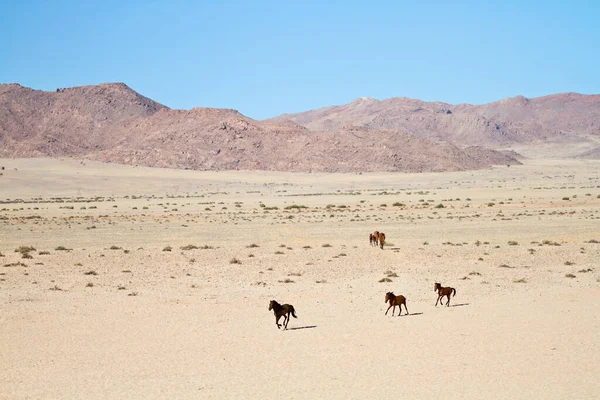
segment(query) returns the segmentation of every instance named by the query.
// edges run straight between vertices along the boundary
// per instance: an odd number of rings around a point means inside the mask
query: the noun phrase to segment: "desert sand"
[[[270,172],[203,172],[114,165],[69,159],[4,159],[0,189],[0,399],[215,398],[383,398],[590,399],[600,394],[600,284],[600,160],[523,160],[524,165],[463,172],[407,174],[401,173],[325,174]],[[271,299],[294,305],[298,318],[292,318],[287,331],[279,330],[267,305]],[[386,316],[385,292],[406,295],[410,316]],[[434,282],[457,288],[449,307],[435,305]],[[383,250],[369,246],[368,235],[375,230],[386,232],[387,242]]]

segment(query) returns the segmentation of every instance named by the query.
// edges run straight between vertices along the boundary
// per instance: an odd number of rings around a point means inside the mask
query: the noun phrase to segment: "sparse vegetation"
[[[326,248],[333,247],[329,244],[324,244],[320,247]]]
[[[229,263],[232,264],[242,264],[242,262],[238,259],[234,257],[235,258],[230,259]]]
[[[567,273],[565,276],[565,277],[570,278],[576,278],[576,277],[575,275],[571,273]]]
[[[389,278],[386,277],[381,279],[377,282],[382,283],[387,282],[391,282],[393,281]]]
[[[167,246],[163,248],[162,251],[165,252],[170,252],[172,251],[172,247],[171,246]]]
[[[14,262],[16,263],[12,263],[4,264],[4,267],[17,267],[21,266],[23,267],[27,267],[27,264],[25,264],[21,262]]]

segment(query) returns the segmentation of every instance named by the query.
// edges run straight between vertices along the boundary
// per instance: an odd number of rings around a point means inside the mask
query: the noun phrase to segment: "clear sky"
[[[124,82],[140,93],[172,108],[215,107],[233,108],[255,119],[350,102],[361,96],[379,98],[408,97],[457,103],[483,103],[521,94],[530,97],[562,92],[600,93],[600,1],[375,1],[143,1],[72,1],[0,0],[0,83],[13,82],[43,90],[108,82]]]

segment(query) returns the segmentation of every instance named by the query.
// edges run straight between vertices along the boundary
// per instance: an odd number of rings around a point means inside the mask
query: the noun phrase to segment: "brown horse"
[[[294,307],[292,305],[286,304],[281,305],[277,302],[275,300],[271,300],[269,306],[269,311],[273,309],[276,320],[276,324],[279,330],[280,328],[279,320],[283,315],[284,319],[283,323],[284,327],[284,331],[286,329],[290,319],[289,315],[291,314],[294,318],[297,318]]]
[[[393,315],[394,317],[395,307],[398,306],[399,308],[399,315],[397,316],[400,316],[402,308],[402,304],[403,305],[405,306],[407,316],[409,313],[406,304],[406,298],[402,295],[395,296],[392,292],[387,292],[385,298],[385,302],[386,304],[389,300],[390,305],[387,310],[385,314],[386,316],[389,311],[389,309],[393,307],[392,317]]]
[[[379,235],[379,245],[382,250],[385,242],[385,234],[382,232],[380,232]]]
[[[373,246],[378,246],[379,237],[380,233],[377,231],[373,232],[375,233],[369,235],[370,240],[370,244]]]
[[[442,306],[443,304],[443,297],[446,296],[447,298],[447,302],[446,306],[449,306],[450,300],[450,296],[452,293],[453,297],[456,295],[456,291],[454,288],[450,287],[442,287],[440,283],[435,283],[434,286],[434,292],[438,292],[438,298],[435,305],[436,307],[438,303],[438,300]]]

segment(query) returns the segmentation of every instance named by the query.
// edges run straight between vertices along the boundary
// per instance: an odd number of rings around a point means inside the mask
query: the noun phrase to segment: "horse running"
[[[450,300],[450,296],[452,293],[453,297],[456,295],[456,291],[454,288],[450,287],[442,287],[440,283],[435,283],[434,286],[434,292],[438,292],[438,298],[435,305],[436,307],[438,303],[438,300],[442,306],[443,304],[443,297],[446,296],[447,298],[447,302],[446,306],[449,306]]]
[[[283,315],[284,319],[283,323],[284,327],[284,331],[286,329],[290,319],[289,315],[291,314],[294,318],[297,318],[294,307],[292,305],[286,304],[281,305],[277,302],[275,300],[271,300],[269,306],[269,311],[273,309],[276,320],[276,324],[279,330],[280,328],[279,320]]]
[[[406,310],[406,315],[410,314],[409,313],[406,304],[406,298],[402,295],[395,296],[392,292],[387,292],[385,298],[385,302],[386,304],[389,300],[390,305],[387,310],[385,314],[386,316],[389,311],[389,309],[393,307],[392,317],[393,315],[394,317],[395,307],[398,306],[399,308],[399,312],[398,316],[400,316],[403,304]]]

